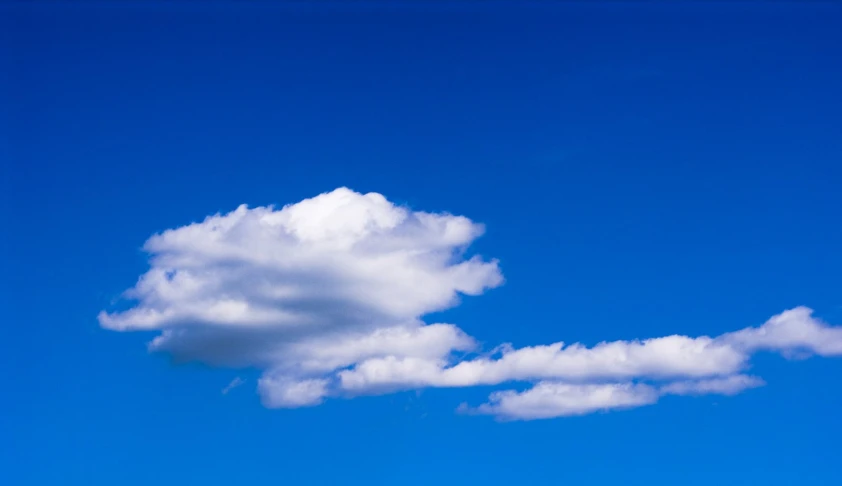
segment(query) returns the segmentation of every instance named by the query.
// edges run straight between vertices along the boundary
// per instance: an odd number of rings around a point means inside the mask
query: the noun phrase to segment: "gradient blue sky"
[[[804,304],[833,325],[842,324],[842,6],[838,3],[549,3],[527,6],[510,3],[282,3],[0,2],[0,157],[2,161],[2,374],[0,483],[11,485],[435,484],[842,485],[842,358],[790,361],[769,353],[754,358],[752,367],[769,385],[731,397],[666,397],[657,406],[555,419],[508,423],[453,413],[460,401],[482,402],[491,388],[436,389],[328,402],[316,408],[265,410],[254,392],[255,374],[195,365],[177,366],[144,350],[150,335],[100,330],[96,317],[149,267],[140,247],[150,235],[238,206],[292,203],[341,186],[380,193],[417,209],[461,213],[488,226],[473,251],[500,259],[506,283],[439,316],[489,343],[511,342],[518,346],[562,340],[592,345],[603,340],[720,333],[759,324],[782,310]],[[238,375],[247,382],[224,396],[219,390]]]

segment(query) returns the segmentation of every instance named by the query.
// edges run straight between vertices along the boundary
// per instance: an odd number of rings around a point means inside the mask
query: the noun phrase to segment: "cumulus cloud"
[[[837,356],[842,355],[842,327],[831,327],[812,317],[812,310],[805,307],[799,307],[780,314],[771,318],[762,326],[755,328],[748,328],[722,336],[722,341],[748,352],[763,350],[777,351],[784,353],[802,353],[815,354],[821,356]]]
[[[535,384],[525,391],[494,391],[487,403],[469,410],[508,419],[546,418],[652,404],[662,395],[731,394],[763,384],[761,379],[743,375],[753,354],[761,351],[828,356],[842,355],[842,328],[832,327],[814,318],[810,309],[801,307],[781,313],[764,324],[713,337],[667,336],[641,340],[605,342],[592,346],[559,342],[516,349],[507,344],[469,359],[456,359],[456,353],[481,352],[476,340],[451,323],[424,323],[423,316],[455,306],[463,296],[476,296],[504,282],[497,261],[467,254],[468,246],[483,233],[483,226],[463,216],[416,211],[392,203],[378,193],[362,194],[343,188],[282,207],[244,207],[152,236],[143,247],[150,255],[150,268],[126,294],[135,304],[126,311],[99,313],[100,326],[115,331],[157,331],[149,346],[151,351],[168,353],[176,359],[229,367],[253,367],[264,371],[257,388],[266,407],[286,408],[317,405],[329,398],[428,387],[462,387],[519,382]]]

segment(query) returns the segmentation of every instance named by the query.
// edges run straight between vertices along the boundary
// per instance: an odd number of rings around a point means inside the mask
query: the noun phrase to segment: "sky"
[[[430,484],[833,485],[842,483],[842,390],[842,224],[842,4],[830,2],[542,2],[11,2],[0,2],[0,134],[2,372],[0,483],[14,485]]]

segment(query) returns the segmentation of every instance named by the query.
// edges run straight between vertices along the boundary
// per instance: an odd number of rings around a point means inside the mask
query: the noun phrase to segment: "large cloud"
[[[762,384],[758,378],[742,376],[753,353],[762,350],[830,356],[842,354],[842,328],[831,327],[813,318],[809,309],[797,308],[773,317],[764,325],[714,337],[669,336],[639,341],[605,342],[592,347],[560,343],[514,349],[506,344],[474,359],[455,359],[455,352],[480,351],[474,339],[452,324],[425,324],[422,316],[457,305],[460,295],[478,295],[504,281],[496,261],[466,256],[466,249],[484,230],[466,217],[421,212],[394,205],[378,193],[361,194],[342,188],[282,208],[241,206],[232,212],[152,236],[143,247],[151,256],[151,269],[125,294],[137,304],[125,312],[99,313],[100,325],[114,331],[159,330],[149,349],[170,354],[179,360],[195,360],[218,366],[259,368],[265,372],[257,384],[265,406],[295,407],[319,404],[327,397],[378,393],[424,387],[462,387],[518,381],[536,384],[525,391],[494,391],[488,403],[470,410],[509,419],[543,418],[652,404],[663,394],[735,393]]]

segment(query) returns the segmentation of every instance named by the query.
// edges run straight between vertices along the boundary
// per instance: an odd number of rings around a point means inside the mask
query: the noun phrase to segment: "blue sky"
[[[828,485],[842,482],[838,336],[842,318],[842,228],[839,223],[842,177],[842,7],[833,3],[542,4],[474,3],[232,4],[3,2],[0,6],[0,105],[3,211],[2,308],[4,318],[1,483],[18,485],[275,484],[705,484]],[[280,346],[282,357],[258,358],[254,347],[223,340],[175,340],[160,353],[149,353],[146,344],[163,330],[182,330],[185,322],[162,317],[135,333],[139,320],[104,321],[132,308],[194,313],[187,332],[234,325],[227,316],[266,326],[252,315],[204,305],[230,295],[253,295],[255,278],[278,285],[262,257],[269,255],[323,286],[312,287],[291,278],[292,291],[310,291],[306,317],[334,324],[332,309],[363,309],[357,330],[401,329],[413,334],[447,322],[431,340],[469,336],[476,348],[463,350],[448,340],[442,365],[388,384],[342,380],[341,371],[290,372],[326,349],[354,347],[330,334],[311,335],[316,351],[286,348],[288,340],[256,331],[257,342]],[[317,239],[275,240],[257,224],[238,226],[233,250],[248,249],[232,273],[216,273],[224,290],[193,301],[173,293],[166,309],[147,293],[137,303],[120,298],[149,270],[172,271],[141,249],[153,235],[238,209],[276,205],[269,218],[286,221],[282,207],[328,193],[351,212],[321,220],[323,205],[298,206],[296,230],[352,231],[357,217],[385,214],[363,257]],[[715,349],[736,353],[737,367],[701,355],[699,366],[724,366],[726,376],[760,377],[766,383],[729,395],[680,396],[671,385],[700,388],[700,375],[685,376],[641,350],[643,371],[619,376],[584,365],[581,377],[541,362],[530,374],[487,353],[506,342],[522,354],[552,343],[627,343],[672,335],[712,337]],[[549,386],[631,385],[637,406],[604,406],[537,420],[533,408],[512,405],[520,417],[504,416],[489,395],[507,390],[526,398],[533,383]],[[193,258],[201,270],[218,269],[216,256],[199,252],[210,236],[183,232],[152,245],[152,256]],[[459,250],[442,231],[421,224],[415,211],[425,211],[465,232],[466,256],[480,255],[475,271],[453,272],[461,259],[437,260],[438,249]],[[745,331],[800,305],[814,310],[785,322],[823,326],[809,343],[785,333]],[[420,268],[403,260],[364,278],[349,269],[365,269],[398,240],[430,257]],[[327,383],[308,406],[292,407],[303,388],[277,388],[291,381]],[[451,366],[478,363],[495,369],[479,376],[452,387]],[[346,364],[344,372],[360,371],[384,363],[365,357]],[[407,287],[398,270],[430,282]],[[469,286],[476,291],[454,306],[449,299]],[[249,362],[245,369],[220,362],[221,356]]]

